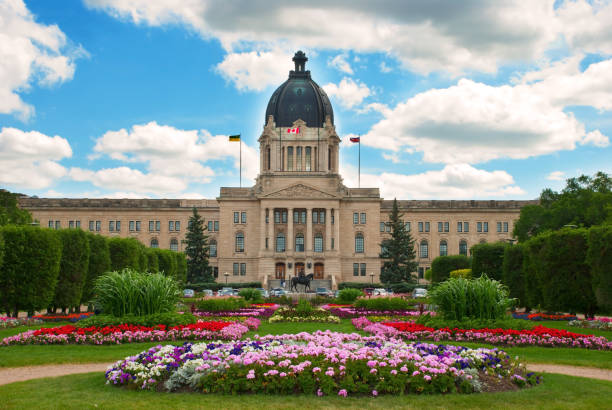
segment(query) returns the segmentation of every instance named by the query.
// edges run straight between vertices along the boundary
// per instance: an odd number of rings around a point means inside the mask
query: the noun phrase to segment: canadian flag
[[[287,133],[292,134],[298,134],[299,132],[299,127],[295,127],[297,128],[291,128],[287,129]]]

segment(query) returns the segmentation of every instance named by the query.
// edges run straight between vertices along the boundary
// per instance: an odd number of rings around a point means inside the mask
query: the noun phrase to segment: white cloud
[[[187,188],[187,183],[183,179],[176,177],[171,177],[156,173],[144,173],[138,170],[123,166],[121,167],[105,169],[95,171],[79,168],[71,168],[69,174],[73,180],[81,182],[91,182],[94,186],[108,190],[129,190],[138,193],[153,193],[159,195],[179,193]]]
[[[55,25],[38,24],[22,0],[2,0],[0,4],[0,113],[7,114],[15,114],[25,120],[34,113],[34,108],[22,100],[20,94],[36,83],[44,86],[48,86],[66,81],[73,77],[75,69],[74,60],[85,52],[80,48],[72,49],[67,46],[67,40],[65,34]]]
[[[379,67],[381,72],[384,73],[388,73],[392,71],[392,69],[386,65],[385,61],[381,62]]]
[[[566,39],[570,46],[583,52],[595,53],[612,54],[612,2],[595,0],[592,4],[584,0],[576,0],[574,1],[566,1],[558,8],[557,13],[561,29]]]
[[[322,86],[327,94],[338,99],[341,105],[345,108],[349,109],[362,103],[365,98],[371,95],[371,90],[364,84],[358,81],[357,82],[345,76],[338,85],[331,83],[326,84]]]
[[[586,134],[581,140],[579,144],[584,145],[590,144],[599,147],[605,147],[609,146],[610,142],[608,137],[602,134],[599,130],[595,130]]]
[[[72,193],[61,192],[54,190],[48,190],[41,195],[41,197],[52,198],[101,198],[124,199],[137,199],[150,198],[150,196],[144,194],[139,192],[124,192],[120,191],[107,193],[102,193],[101,191],[97,191],[71,192]]]
[[[16,128],[4,127],[0,132],[0,184],[37,189],[45,188],[54,183],[56,179],[63,177],[66,173],[66,169],[58,163],[61,159],[71,157],[73,152],[67,140],[59,136],[51,137],[36,131],[25,132]]]
[[[223,61],[216,65],[216,69],[226,80],[233,83],[238,90],[249,90],[260,91],[271,85],[277,85],[280,78],[286,77],[289,71],[292,67],[290,57],[291,53],[278,50],[260,52],[256,51],[236,53],[230,53],[225,55]]]
[[[398,153],[394,152],[390,153],[382,153],[382,156],[385,160],[390,161],[395,164],[397,164],[401,162],[400,158]]]
[[[348,56],[345,54],[339,54],[334,57],[328,61],[328,65],[335,68],[344,73],[352,75],[354,73],[347,59]]]
[[[564,180],[565,176],[565,173],[562,171],[553,171],[545,178],[549,180],[560,181]]]
[[[467,164],[451,164],[445,166],[442,170],[430,171],[418,174],[409,175],[386,172],[379,174],[373,174],[361,173],[361,187],[379,187],[381,196],[387,199],[397,198],[412,199],[467,199],[490,198],[510,198],[524,195],[525,191],[515,184],[513,177],[505,171],[497,170],[491,172],[475,168]],[[347,185],[352,187],[357,186],[357,171],[354,166],[344,164],[341,170]]]

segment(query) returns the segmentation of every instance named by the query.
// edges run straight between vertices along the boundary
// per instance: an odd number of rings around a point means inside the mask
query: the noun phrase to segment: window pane
[[[170,250],[174,251],[178,251],[178,241],[176,239],[172,239],[170,243]]]
[[[355,238],[355,252],[358,253],[364,253],[364,239],[362,235],[361,234],[357,234]]]
[[[281,233],[277,235],[276,242],[276,252],[284,252],[285,250],[285,238],[283,234]]]
[[[69,222],[69,228],[73,229],[74,227],[74,222],[75,221],[71,220]]]
[[[233,263],[233,274],[234,276],[238,276],[239,274],[239,264],[237,263]]]
[[[298,234],[295,239],[295,248],[296,252],[304,252],[304,237],[302,234]]]
[[[361,218],[361,224],[366,224],[366,213],[362,213],[360,214]]]
[[[361,265],[361,276],[366,276],[366,265],[367,264],[363,263]]]
[[[129,229],[130,231],[134,231],[135,229],[135,221],[129,221]]]
[[[457,225],[457,232],[462,232],[462,222],[458,222]]]
[[[280,222],[280,211],[274,211],[274,222],[277,224],[281,223]]]
[[[109,221],[109,231],[112,232],[114,231],[114,221]]]
[[[217,257],[217,244],[214,240],[210,242],[209,249],[210,257]]]
[[[423,258],[428,258],[428,243],[424,241],[420,243],[420,257]]]
[[[160,231],[161,225],[160,221],[156,221],[155,223],[156,231]]]
[[[76,222],[76,228],[80,228],[81,226],[81,222],[82,221],[78,220]]]
[[[482,232],[482,222],[477,222],[477,232]]]
[[[287,147],[287,170],[289,171],[293,171],[293,147]]]
[[[418,230],[419,232],[423,232],[424,228],[423,222],[418,222]]]
[[[438,222],[438,232],[443,232],[443,224],[442,222]]]
[[[94,230],[94,221],[89,221],[89,230],[92,231]],[[52,225],[52,221],[49,221],[49,226],[51,229]]]
[[[48,224],[48,228],[49,228],[53,229],[54,225],[54,221],[53,220],[49,220]]]
[[[246,274],[246,263],[241,263],[240,266],[240,274],[241,276],[245,276]]]
[[[244,252],[244,237],[243,233],[240,233],[240,232],[236,234],[236,252]]]
[[[441,243],[440,241],[440,256],[447,256],[448,252],[447,251],[447,243],[446,241],[442,241]]]
[[[325,211],[320,211],[319,214],[319,222],[320,224],[324,224],[325,222]]]
[[[302,224],[306,224],[306,211],[301,211],[300,216],[300,221]]]
[[[151,240],[150,244],[151,248],[159,248],[159,244],[158,240],[154,238],[154,239]]]
[[[295,224],[299,224],[300,220],[299,222],[299,210],[298,212],[297,210],[293,212],[293,223]]]
[[[214,221],[214,231],[217,232],[219,231],[219,221]]]
[[[467,232],[465,233],[469,232],[469,224],[468,222],[464,222],[463,226],[464,230],[464,232]]]
[[[140,221],[136,221],[136,231],[140,231],[141,229],[141,223]]]
[[[312,214],[312,222],[313,224],[317,224],[318,222],[318,213],[317,211],[313,211]]]
[[[411,230],[411,222],[406,222],[405,224],[405,228],[407,232],[410,232]]]
[[[302,169],[302,147],[296,147],[296,169],[297,171],[301,171]]]
[[[180,221],[175,221],[175,231],[180,231]]]
[[[449,222],[445,222],[444,225],[444,232],[449,232]]]
[[[311,171],[311,147],[306,147],[305,150],[305,170],[307,171]]]
[[[466,255],[467,257],[467,242],[463,241],[461,241],[459,245],[459,253],[462,255]]]
[[[168,226],[169,231],[174,231],[174,221],[169,221]]]
[[[96,231],[98,231],[98,233],[101,229],[101,221],[96,221]]]
[[[241,215],[241,223],[246,224],[247,222],[247,214],[246,212],[242,212]]]
[[[353,216],[353,222],[354,224],[358,224],[359,222],[359,215],[358,213],[354,213]]]
[[[323,238],[321,234],[317,234],[315,237],[314,244],[314,251],[317,252],[323,252]]]
[[[235,212],[234,211],[233,216],[234,223],[239,223],[239,212]]]
[[[287,212],[288,211],[284,210],[282,212],[282,223],[285,224],[287,223]]]
[[[484,232],[488,232],[488,222],[484,222]]]
[[[508,222],[504,222],[503,225],[503,230],[504,232],[508,232]]]
[[[213,221],[208,221],[207,227],[208,231],[213,231]]]
[[[358,263],[354,263],[353,266],[353,275],[355,276],[359,276],[359,265]]]
[[[116,221],[116,227],[115,225],[116,231],[120,231],[121,229],[121,221]]]
[[[385,230],[385,224],[384,222],[380,222],[380,232],[384,232]]]
[[[430,222],[425,222],[425,232],[430,232]]]

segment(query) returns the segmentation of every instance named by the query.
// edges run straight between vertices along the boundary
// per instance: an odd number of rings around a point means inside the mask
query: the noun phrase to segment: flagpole
[[[359,143],[358,150],[358,188],[360,188],[360,137],[359,135],[359,140],[358,145]]]
[[[240,180],[240,189],[241,187],[241,173],[242,163],[241,158],[242,160],[241,152],[242,140],[240,137],[240,156],[239,154],[240,160],[240,178],[239,176]]]

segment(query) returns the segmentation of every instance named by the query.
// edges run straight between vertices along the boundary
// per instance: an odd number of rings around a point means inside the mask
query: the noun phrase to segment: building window
[[[214,239],[210,241],[209,247],[209,251],[210,257],[217,257],[217,243]]]
[[[503,222],[503,232],[508,232],[508,224],[509,226],[508,222]]]
[[[419,267],[418,270],[418,278],[421,279],[424,277],[424,273],[425,269],[423,267]]]
[[[180,231],[180,221],[175,221],[174,226],[175,224],[175,231],[178,231],[176,232]]]
[[[265,213],[265,223],[268,224],[269,222],[269,209],[266,208]]]
[[[384,222],[380,222],[380,232],[384,232],[385,230],[385,224]]]
[[[497,222],[497,232],[500,233],[502,232],[502,224],[501,222]]]
[[[58,220],[56,220],[55,223],[55,229],[58,230],[61,228],[61,222]]]
[[[116,221],[115,223],[115,227],[117,232],[121,231],[121,221]]]
[[[282,210],[281,215],[281,220],[283,224],[287,224],[287,220],[288,214],[287,210]]]
[[[238,212],[234,212],[233,215],[233,220],[235,224],[238,224],[239,223],[239,219],[240,213]]]
[[[438,232],[443,232],[443,224],[442,222],[438,222]]]
[[[362,224],[366,224],[366,213],[361,213],[360,216],[360,223]]]
[[[69,222],[69,229],[74,229],[74,222],[75,221],[71,220]]]
[[[247,222],[247,214],[246,212],[242,212],[241,215],[241,222],[242,224],[246,224]]]
[[[54,227],[54,222],[53,220],[49,220],[48,223],[48,228],[53,229]]]
[[[332,250],[335,249],[335,241],[334,239],[336,238],[331,238],[331,248]]]
[[[357,233],[355,237],[355,253],[364,253],[364,238],[362,233]]]
[[[242,276],[246,276],[246,263],[241,263],[240,266],[240,275]]]
[[[477,232],[482,232],[482,222],[477,222]]]
[[[440,256],[446,256],[448,255],[448,251],[447,242],[445,241],[441,241],[440,243],[440,247],[439,252],[440,250]]]
[[[428,245],[427,241],[423,240],[420,244],[420,257],[423,258],[428,258]]]
[[[114,232],[115,225],[115,221],[109,221],[109,232]]]
[[[361,271],[361,276],[366,276],[366,265],[367,264],[363,263],[360,265]]]
[[[323,252],[323,237],[321,233],[316,233],[314,239],[314,251],[317,252]]]
[[[168,228],[170,232],[174,231],[174,221],[169,221],[169,228]]]
[[[425,232],[430,232],[430,222],[425,222]]]
[[[211,221],[209,220],[207,224],[207,230],[210,232],[214,231],[213,230],[213,221]]]
[[[266,169],[269,170],[270,170],[271,166],[271,150],[269,146],[267,146],[266,149]]]
[[[334,224],[335,222],[335,218],[334,209],[331,209],[331,224]]]
[[[307,212],[304,210],[303,209],[300,213],[300,223],[302,224],[306,224],[307,218]]]
[[[218,278],[219,273],[218,268],[218,266],[215,266],[211,269],[213,269],[213,276],[214,278]]]
[[[238,252],[244,252],[244,234],[241,232],[237,232],[235,238],[235,251]]]
[[[406,232],[411,232],[411,222],[405,222],[405,228]]]
[[[325,212],[326,211],[322,210],[320,211],[319,212],[319,223],[321,224],[325,224]]]
[[[483,230],[484,232],[488,232],[488,222],[483,222]]]
[[[233,263],[233,276],[238,276],[239,274],[239,263]]]
[[[129,231],[133,232],[134,230],[135,232],[135,221],[129,221]]]
[[[151,239],[150,243],[150,247],[153,248],[159,248],[159,243],[157,239],[156,238],[152,238],[154,239]]]
[[[305,150],[305,170],[307,171],[311,171],[311,147],[306,147]]]
[[[353,276],[359,276],[359,265],[358,263],[354,263],[353,266]]]
[[[418,222],[418,232],[423,232],[424,230],[424,226],[423,222]]]
[[[392,223],[388,222],[386,224],[386,232],[391,232],[391,224]]]
[[[467,256],[468,247],[466,241],[462,240],[459,244],[459,254]]]
[[[81,222],[82,221],[79,220],[75,221],[75,225],[77,229],[80,228],[81,228]]]
[[[178,252],[178,240],[174,238],[170,240],[170,250]]]
[[[353,224],[358,224],[359,222],[359,213],[355,212],[353,214]]]
[[[447,232],[448,234],[449,230],[449,222],[444,222],[444,232]]]
[[[457,225],[457,232],[461,233],[462,231],[462,222],[458,222]]]
[[[463,225],[463,230],[465,233],[469,233],[469,224],[468,222],[464,222]]]
[[[94,231],[94,221],[89,221],[89,231]],[[51,221],[48,222],[50,222],[50,227],[49,225],[50,229],[52,227],[51,225]]]
[[[295,210],[293,212],[293,223],[295,224],[299,224],[299,211]]]
[[[301,171],[302,169],[302,147],[296,147],[296,169],[297,171]]]
[[[214,221],[214,231],[217,232],[219,231],[219,221]]]
[[[136,221],[136,230],[137,232],[141,231],[141,221]]]
[[[295,251],[298,252],[304,252],[304,238],[303,234],[299,233],[298,233],[295,238]]]
[[[95,230],[98,232],[102,231],[101,230],[101,221],[96,221],[95,224]]]
[[[287,170],[289,171],[293,171],[293,147],[289,146],[291,147],[287,147]]]
[[[285,252],[285,237],[283,233],[278,233],[276,239],[276,252]]]

